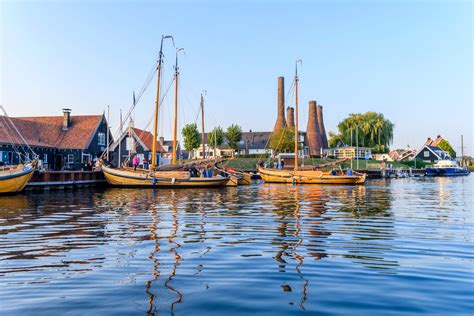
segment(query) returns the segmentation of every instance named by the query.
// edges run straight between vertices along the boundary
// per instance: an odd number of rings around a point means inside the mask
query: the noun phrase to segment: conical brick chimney
[[[320,132],[320,128],[318,123],[317,106],[316,101],[309,101],[308,123],[307,128],[307,142],[309,147],[310,155],[315,156],[321,156],[321,148],[323,148],[323,141]]]
[[[277,119],[274,127],[274,131],[278,130],[279,129],[284,128],[287,126],[285,118],[285,108],[284,95],[285,91],[284,86],[284,77],[278,77],[278,90],[277,111]]]
[[[294,108],[292,107],[287,107],[286,112],[286,118],[287,126],[290,127],[295,127],[294,110]]]
[[[323,106],[319,105],[317,105],[317,118],[319,129],[320,135],[322,140],[322,144],[323,148],[328,148],[328,141],[325,129],[323,117]]]

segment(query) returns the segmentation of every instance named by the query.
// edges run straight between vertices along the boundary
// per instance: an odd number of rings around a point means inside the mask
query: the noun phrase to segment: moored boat
[[[435,164],[431,167],[426,168],[425,175],[428,176],[444,176],[448,177],[457,176],[465,176],[470,174],[470,172],[467,168],[459,166],[456,161],[448,160],[440,160]]]
[[[0,171],[0,193],[14,193],[21,192],[25,187],[30,180],[34,173],[36,164],[36,161],[31,162],[33,163],[23,164],[2,168]]]
[[[264,182],[273,183],[311,184],[363,184],[366,179],[366,174],[357,174],[353,173],[352,175],[342,174],[344,173],[333,175],[328,172],[315,170],[281,170],[269,168],[265,168],[261,166],[257,166],[257,169]]]
[[[105,177],[108,183],[114,186],[137,187],[207,187],[224,186],[229,180],[228,178],[219,176],[205,177],[191,177],[189,171],[158,171],[154,172],[146,170],[133,170],[119,169],[108,167],[102,164],[101,167]]]
[[[160,102],[160,91],[161,69],[163,54],[163,41],[168,38],[172,39],[172,36],[162,36],[157,67],[157,84],[154,114],[154,123],[152,147],[152,156],[150,168],[146,169],[129,168],[121,166],[117,168],[112,168],[102,161],[100,162],[100,166],[108,183],[115,186],[148,187],[212,187],[225,186],[227,183],[232,182],[230,178],[218,175],[214,175],[213,172],[208,170],[207,166],[201,170],[193,170],[196,172],[191,172],[191,170],[173,170],[176,166],[177,131],[178,81],[179,72],[178,67],[178,52],[182,50],[181,48],[176,49],[176,60],[174,78],[175,86],[174,119],[173,144],[172,161],[171,170],[160,170],[162,166],[158,166],[156,154],[157,151],[158,117]],[[203,95],[201,95],[201,110],[204,106]],[[203,118],[203,134],[204,132],[204,116]]]

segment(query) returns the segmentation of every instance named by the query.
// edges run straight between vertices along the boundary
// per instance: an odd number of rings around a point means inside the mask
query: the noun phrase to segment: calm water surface
[[[197,189],[178,190],[98,189],[26,194],[0,198],[0,314],[71,315],[125,314],[226,315],[263,314],[267,315],[322,314],[470,314],[474,310],[473,199],[474,175],[461,178],[371,180],[364,186],[317,186],[263,185],[209,190]]]

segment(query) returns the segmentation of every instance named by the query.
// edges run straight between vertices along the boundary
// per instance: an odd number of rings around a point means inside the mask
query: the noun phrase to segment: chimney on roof
[[[307,135],[307,140],[309,147],[310,151],[310,155],[319,156],[321,152],[321,148],[323,148],[323,141],[321,136],[320,129],[318,122],[317,111],[317,106],[316,101],[309,101],[309,112],[308,116]]]
[[[286,119],[288,127],[295,127],[294,110],[294,108],[292,107],[287,107],[286,114]]]
[[[317,118],[319,129],[320,135],[322,140],[322,144],[323,148],[328,148],[328,141],[325,129],[323,117],[323,108],[321,105],[317,105]]]
[[[284,86],[284,77],[278,77],[278,90],[277,111],[277,119],[274,127],[274,131],[278,130],[279,129],[284,128],[287,126],[285,118],[285,108],[284,95],[285,91]]]
[[[163,147],[164,143],[164,137],[159,137],[159,141],[160,145],[162,145]]]
[[[63,108],[63,128],[61,129],[66,130],[68,130],[70,126],[70,117],[71,109],[65,108]]]

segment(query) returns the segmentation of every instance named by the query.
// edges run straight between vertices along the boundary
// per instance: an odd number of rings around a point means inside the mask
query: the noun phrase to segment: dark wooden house
[[[110,161],[114,167],[116,167],[124,163],[130,164],[133,156],[138,155],[141,166],[145,157],[149,163],[151,160],[151,156],[153,140],[153,136],[152,133],[133,127],[125,130],[116,141],[110,146]],[[158,140],[156,143],[157,157],[157,165],[161,164],[162,159],[162,155],[165,151]]]
[[[14,148],[27,152],[25,143],[15,131],[15,127],[20,132],[26,142],[39,157],[41,166],[47,170],[79,170],[87,167],[87,162],[100,156],[107,147],[106,139],[108,125],[104,115],[71,115],[71,109],[63,109],[63,116],[9,117],[0,116],[0,164],[17,164],[30,158],[26,152],[22,158]]]
[[[425,144],[415,155],[413,159],[419,159],[428,162],[436,162],[439,160],[451,159],[451,158],[447,152],[436,146],[427,145]]]

